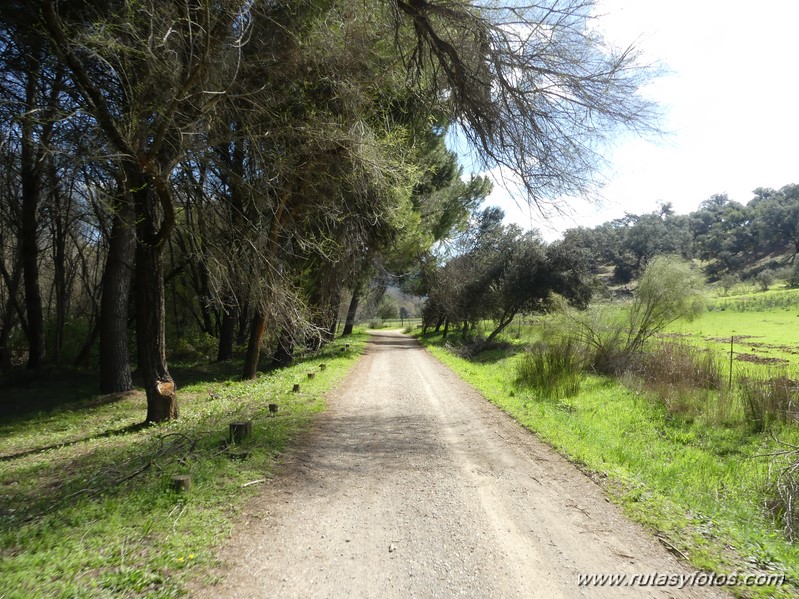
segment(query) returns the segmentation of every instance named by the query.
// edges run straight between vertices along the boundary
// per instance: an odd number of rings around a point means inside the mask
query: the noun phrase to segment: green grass
[[[799,366],[799,307],[791,308],[774,308],[757,311],[712,310],[707,312],[699,319],[692,323],[678,322],[669,327],[668,333],[684,336],[699,345],[715,349],[729,361],[730,338],[734,337],[733,347],[735,368],[765,366],[772,369],[782,367],[791,368]],[[799,292],[792,293],[799,298]]]
[[[343,377],[358,357],[367,337],[361,333],[348,339],[351,349],[342,352],[343,342],[337,341],[315,356],[247,383],[233,379],[229,366],[173,370],[179,385],[180,419],[168,424],[142,428],[146,402],[141,392],[113,398],[93,398],[85,392],[63,407],[14,417],[0,428],[0,597],[179,597],[188,578],[201,575],[214,563],[215,550],[228,536],[234,518],[245,501],[257,492],[260,483],[244,485],[271,477],[288,443],[325,407],[324,394]],[[227,444],[229,422],[245,419],[253,421],[253,435],[238,447]],[[15,392],[25,397],[57,392],[57,379],[29,383]],[[170,480],[173,474],[190,474],[194,485],[190,492],[181,495],[171,489]],[[269,415],[268,403],[279,405],[277,414]],[[294,382],[302,384],[300,393],[291,392]],[[249,452],[247,459],[232,459],[243,451]]]
[[[780,448],[770,434],[757,434],[739,422],[718,426],[711,405],[705,406],[704,414],[686,419],[669,411],[663,403],[633,391],[617,380],[593,376],[586,377],[578,394],[568,398],[541,398],[528,388],[516,385],[513,375],[523,354],[507,354],[488,361],[466,360],[443,348],[440,334],[421,339],[431,352],[484,394],[489,399],[601,482],[611,497],[634,519],[665,535],[669,543],[688,556],[694,567],[723,573],[742,572],[785,572],[792,585],[781,588],[732,589],[745,597],[791,597],[799,593],[799,547],[790,544],[764,507],[771,457],[758,457]],[[799,427],[776,424],[771,433],[785,441],[799,445]],[[697,401],[712,401],[717,395],[707,394]],[[703,318],[690,326],[706,327]]]

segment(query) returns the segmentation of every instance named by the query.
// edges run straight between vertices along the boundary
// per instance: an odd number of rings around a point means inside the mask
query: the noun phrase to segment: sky
[[[598,0],[598,28],[614,46],[637,45],[646,62],[660,63],[666,73],[643,89],[646,96],[658,102],[664,115],[662,126],[667,135],[647,140],[625,135],[607,157],[610,166],[601,173],[606,181],[600,204],[590,204],[578,198],[565,198],[571,216],[544,219],[498,181],[486,205],[499,205],[506,213],[506,222],[514,222],[525,228],[537,228],[547,240],[557,239],[565,229],[578,226],[591,227],[622,216],[627,212],[641,214],[656,210],[659,202],[670,202],[677,213],[690,213],[713,194],[726,193],[732,199],[746,204],[753,196],[752,191],[759,187],[779,188],[790,183],[799,183],[799,42],[796,31],[799,20],[799,2],[792,0],[761,0],[757,3],[705,0]]]

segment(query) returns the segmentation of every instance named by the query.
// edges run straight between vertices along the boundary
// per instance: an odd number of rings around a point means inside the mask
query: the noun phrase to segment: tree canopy
[[[590,192],[607,141],[621,129],[646,130],[653,126],[653,109],[637,92],[651,71],[638,63],[636,50],[611,48],[593,25],[593,3],[580,0],[551,0],[539,5],[487,1],[447,0],[137,1],[9,0],[0,9],[1,121],[0,170],[3,192],[0,237],[0,347],[5,368],[25,357],[30,368],[68,359],[97,365],[103,392],[125,391],[132,386],[129,334],[134,334],[137,369],[148,397],[148,422],[177,417],[177,386],[166,363],[170,339],[204,334],[218,340],[218,358],[229,359],[234,344],[248,344],[245,376],[256,376],[262,346],[278,362],[290,361],[294,346],[317,347],[334,335],[343,293],[356,298],[374,272],[408,269],[409,260],[425,263],[435,271],[430,245],[461,233],[491,187],[485,178],[464,175],[456,155],[444,145],[448,132],[458,130],[486,168],[499,168],[520,182],[528,200],[539,205],[561,194]],[[495,241],[504,261],[495,280],[514,288],[541,264],[559,260],[530,235],[505,229]],[[534,299],[518,297],[500,310],[503,314],[530,308]]]

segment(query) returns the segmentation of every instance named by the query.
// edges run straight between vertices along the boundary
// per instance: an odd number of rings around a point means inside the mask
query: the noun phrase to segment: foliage
[[[547,245],[534,232],[524,233],[516,226],[501,225],[502,211],[491,207],[480,214],[461,240],[464,251],[450,260],[435,272],[424,316],[427,327],[438,321],[464,322],[464,333],[468,332],[468,325],[482,319],[492,319],[495,324],[486,341],[491,342],[511,323],[516,315],[548,310],[547,301],[551,293],[557,293],[575,306],[584,307],[587,303],[592,290],[588,281],[587,266],[583,261],[584,255],[573,251],[570,246],[558,243]]]
[[[387,295],[383,297],[383,298],[377,310],[377,316],[383,320],[390,320],[399,318],[400,311],[399,309],[399,305],[396,299]]]
[[[727,273],[720,278],[719,283],[722,289],[725,296],[728,295],[733,288],[740,283],[740,279],[736,274]]]
[[[615,311],[597,308],[582,316],[566,311],[574,326],[573,335],[593,349],[595,367],[599,372],[619,374],[625,371],[648,340],[678,319],[693,320],[704,311],[704,286],[700,277],[689,264],[674,257],[657,256],[649,262],[637,286],[633,299],[620,317]]]
[[[759,287],[761,291],[768,291],[769,288],[773,283],[775,279],[775,274],[773,270],[767,268],[757,273],[754,277],[755,282]]]
[[[633,48],[616,49],[595,32],[591,2],[571,0],[532,5],[456,2],[238,1],[36,2],[8,1],[0,13],[0,66],[7,75],[0,84],[2,202],[0,206],[0,362],[6,370],[23,355],[35,369],[47,359],[87,362],[99,337],[101,386],[109,392],[132,388],[128,335],[135,335],[137,367],[148,394],[148,420],[172,419],[179,413],[165,350],[177,338],[214,337],[222,360],[249,339],[245,376],[254,376],[263,345],[289,359],[294,346],[321,346],[335,334],[341,297],[359,295],[377,271],[390,278],[429,258],[428,248],[462,231],[491,186],[485,177],[466,178],[444,139],[456,132],[484,166],[513,173],[530,202],[594,189],[605,146],[619,130],[653,131],[655,110],[638,90],[652,75]],[[66,344],[70,320],[85,323],[82,343]],[[7,349],[21,335],[29,347]]]

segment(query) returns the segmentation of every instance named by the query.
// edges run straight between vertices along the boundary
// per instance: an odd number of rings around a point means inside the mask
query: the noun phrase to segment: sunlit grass
[[[489,361],[466,360],[443,348],[440,334],[421,339],[431,352],[484,394],[488,398],[573,461],[584,467],[633,518],[666,536],[670,544],[689,557],[694,567],[725,573],[740,572],[785,572],[793,584],[784,588],[734,589],[739,595],[757,597],[796,597],[799,577],[799,548],[789,543],[765,505],[769,498],[770,465],[779,465],[766,455],[780,448],[775,438],[799,445],[799,427],[775,422],[767,434],[756,433],[744,420],[744,410],[724,390],[706,391],[692,400],[700,404],[688,414],[673,413],[663,401],[614,379],[587,375],[576,396],[555,398],[543,397],[534,389],[517,386],[513,374],[524,355],[519,352],[495,356]],[[722,323],[710,327],[703,317],[682,329],[722,330]],[[532,330],[522,337],[535,338],[537,334]],[[773,318],[774,314],[761,314],[760,319]]]
[[[230,378],[225,366],[184,373],[185,384],[179,389],[180,417],[176,422],[145,428],[138,426],[145,416],[144,397],[140,392],[103,403],[89,400],[47,413],[19,417],[0,427],[0,597],[179,597],[186,577],[214,563],[214,548],[226,539],[237,511],[260,484],[272,475],[286,446],[324,406],[324,393],[341,380],[360,354],[366,335],[349,337],[350,349],[342,352],[343,342],[338,341],[316,356],[245,382]],[[228,445],[228,423],[240,420],[253,420],[253,435],[239,446]],[[178,473],[192,476],[192,491],[180,495],[170,488],[170,477]],[[268,404],[277,404],[278,412],[270,414]],[[299,394],[292,391],[294,383],[302,385]]]

